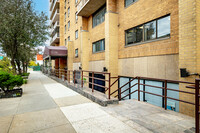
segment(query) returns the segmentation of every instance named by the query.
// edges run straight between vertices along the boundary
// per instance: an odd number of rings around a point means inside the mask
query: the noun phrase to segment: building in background
[[[81,68],[82,70],[99,71],[101,72],[106,70],[114,77],[121,75],[128,76],[119,80],[119,86],[131,79],[127,77],[139,76],[176,80],[189,81],[193,82],[198,76],[193,75],[188,77],[180,77],[180,69],[185,68],[191,73],[200,73],[200,3],[195,0],[186,1],[184,0],[166,0],[162,1],[158,0],[76,0],[50,0],[51,35],[52,39],[50,45],[53,46],[66,46],[67,50],[67,56],[54,58],[55,59],[52,63],[53,69],[59,69],[78,70]],[[190,115],[194,115],[194,106],[169,100],[169,108],[172,108],[177,111]],[[155,96],[147,95],[143,97],[148,102],[159,106],[163,106],[163,101]],[[169,92],[173,97],[187,100],[188,101],[194,101],[194,97],[179,93],[173,93]],[[182,90],[188,90],[181,84],[169,84],[169,86]],[[151,81],[147,81],[149,84],[162,86],[162,82]],[[100,75],[97,75],[97,77],[106,78]],[[163,92],[157,91],[158,95]]]
[[[43,55],[41,54],[37,54],[36,57],[36,64],[39,64],[41,66],[43,63]]]

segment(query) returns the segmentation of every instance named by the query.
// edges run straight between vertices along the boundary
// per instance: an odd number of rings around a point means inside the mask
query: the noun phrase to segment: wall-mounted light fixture
[[[199,75],[198,73],[190,73],[185,69],[187,68],[180,68],[180,71],[181,77],[188,77],[192,75],[200,76]]]
[[[107,72],[108,71],[106,67],[103,67],[103,72]]]
[[[80,63],[79,68],[79,70],[82,70],[82,63]]]

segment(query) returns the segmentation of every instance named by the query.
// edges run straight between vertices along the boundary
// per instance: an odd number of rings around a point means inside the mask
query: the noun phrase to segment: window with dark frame
[[[75,33],[75,39],[78,39],[78,30],[76,30]]]
[[[67,28],[66,24],[65,27],[65,33],[66,35]]]
[[[78,20],[77,11],[75,14],[75,21],[77,24]]]
[[[100,10],[93,15],[93,20],[92,18],[93,22],[93,28],[98,25],[104,22],[105,20],[106,6],[103,6]]]
[[[66,22],[67,15],[66,11],[65,14],[65,20]]]
[[[78,55],[78,49],[79,48],[75,49],[75,56],[77,59]]]
[[[70,7],[68,7],[68,18],[70,15]]]
[[[68,21],[68,32],[70,28],[70,21]]]
[[[67,1],[68,0],[65,0],[65,8],[66,10]]]
[[[141,42],[150,41],[148,40],[153,40],[161,38],[170,37],[170,15],[163,17],[149,22],[139,26],[137,26],[133,28],[129,29],[125,31],[125,45],[129,45]]]
[[[125,7],[126,7],[137,1],[138,0],[125,0]]]
[[[70,41],[70,36],[68,36],[68,41]]]
[[[67,39],[65,39],[65,47],[67,44]]]
[[[93,53],[100,52],[100,51],[104,51],[105,49],[105,39],[101,39],[103,40],[100,40],[96,42],[94,42],[92,48],[93,46]]]

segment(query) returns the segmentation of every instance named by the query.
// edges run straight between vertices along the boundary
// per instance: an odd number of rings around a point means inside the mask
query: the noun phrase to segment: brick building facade
[[[67,59],[63,58],[57,59],[51,63],[54,69],[60,69],[66,68],[69,70],[79,70],[81,67],[83,70],[98,71],[102,72],[105,67],[110,72],[113,77],[120,75],[129,76],[139,76],[157,78],[176,80],[192,81],[199,76],[190,76],[186,78],[180,78],[180,68],[185,68],[191,73],[200,73],[200,2],[197,0],[97,0],[50,0],[50,6],[52,25],[53,31],[51,45],[58,46],[66,46],[68,50],[68,54]],[[179,105],[179,111],[192,116],[194,112],[194,107],[187,104],[181,103]],[[180,93],[179,98],[185,99],[193,101],[195,97],[191,96],[186,96]],[[54,37],[57,35],[56,22],[59,22],[59,37]],[[179,90],[187,90],[184,85],[179,84]]]

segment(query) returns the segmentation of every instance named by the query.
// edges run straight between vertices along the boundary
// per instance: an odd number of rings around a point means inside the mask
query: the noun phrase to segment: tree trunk
[[[28,65],[26,62],[26,72],[27,74]]]
[[[23,73],[26,73],[25,66],[24,62],[25,63],[26,62],[22,61],[23,71]]]
[[[18,67],[19,75],[21,75],[21,72],[20,61],[16,61],[17,67]]]
[[[11,63],[14,73],[16,73],[16,65],[14,59],[11,59]]]

